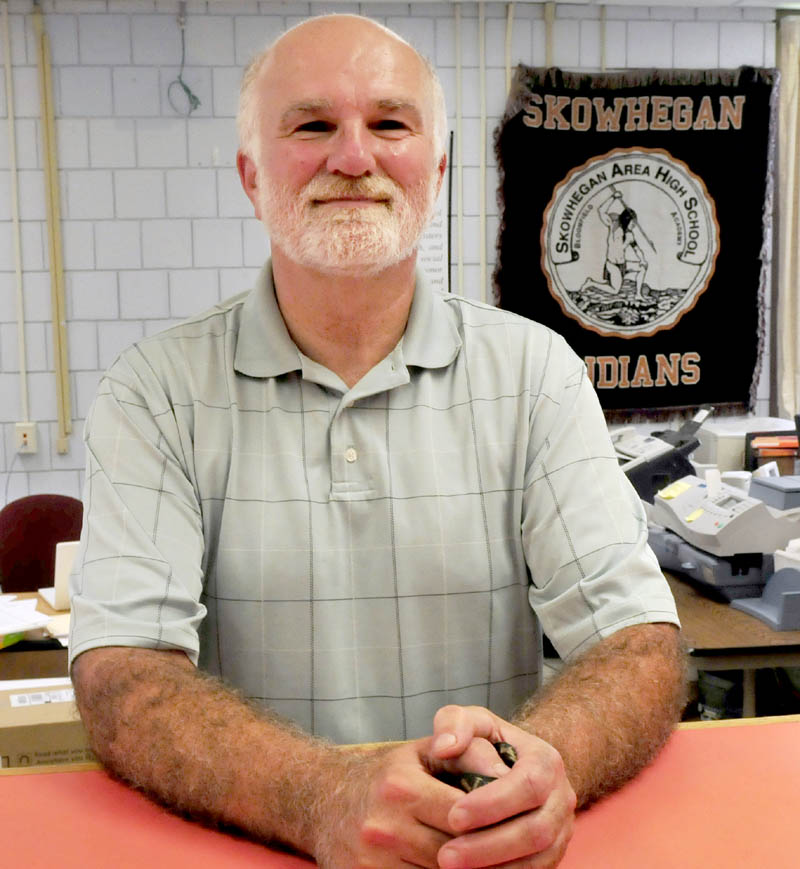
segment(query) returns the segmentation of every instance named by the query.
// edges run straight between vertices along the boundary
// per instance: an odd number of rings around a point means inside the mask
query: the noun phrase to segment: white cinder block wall
[[[189,119],[174,113],[167,90],[177,74],[181,52],[176,0],[42,0],[51,47],[59,157],[73,429],[68,454],[56,454],[56,404],[37,73],[30,0],[9,0],[22,244],[30,417],[38,423],[39,449],[37,455],[19,456],[14,449],[14,425],[21,413],[5,82],[0,87],[0,332],[0,504],[29,493],[58,492],[80,497],[83,481],[82,427],[101,373],[124,347],[249,286],[269,248],[239,186],[234,166],[236,143],[234,117],[241,68],[259,47],[305,16],[331,11],[358,12],[376,17],[414,43],[440,69],[452,118],[456,91],[455,7],[449,3],[316,4],[249,0],[189,0],[184,79],[202,103]],[[690,8],[607,6],[605,55],[607,68],[773,66],[775,61],[775,10],[735,7]],[[479,68],[477,3],[462,3],[462,23],[465,294],[479,298]],[[506,3],[487,3],[485,37],[486,90],[488,103],[487,254],[491,274],[497,225],[492,132],[504,109]],[[554,32],[554,63],[564,68],[597,71],[601,62],[601,19],[599,6],[558,4]],[[515,3],[512,63],[545,64],[544,5]],[[766,415],[768,394],[762,387],[758,412]]]

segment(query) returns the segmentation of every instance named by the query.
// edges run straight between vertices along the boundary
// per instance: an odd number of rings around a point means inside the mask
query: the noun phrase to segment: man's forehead
[[[270,52],[276,54],[295,55],[307,48],[318,61],[341,50],[348,54],[361,49],[371,49],[377,46],[420,60],[420,56],[412,46],[392,31],[367,18],[360,16],[344,14],[333,14],[309,19],[290,29],[275,41]]]
[[[359,99],[372,101],[389,100],[419,105],[429,93],[430,73],[418,53],[405,42],[367,20],[342,15],[311,20],[289,32],[276,42],[262,71],[261,84],[264,92],[284,103],[328,99],[337,94],[344,94],[350,86]]]

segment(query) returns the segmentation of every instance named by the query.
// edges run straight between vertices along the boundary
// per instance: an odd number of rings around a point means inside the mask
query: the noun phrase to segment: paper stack
[[[36,599],[29,599],[17,600],[13,597],[8,596],[4,597],[0,596],[0,649],[8,646],[24,638],[28,632],[43,629],[53,617],[40,612],[36,608]]]

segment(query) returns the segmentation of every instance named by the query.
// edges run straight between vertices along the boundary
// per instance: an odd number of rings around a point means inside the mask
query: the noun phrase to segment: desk
[[[775,631],[755,617],[704,596],[688,583],[665,572],[665,576],[674,595],[685,638],[691,652],[691,662],[698,670],[743,670],[743,716],[750,717],[755,716],[755,670],[767,667],[800,667],[800,631]]]
[[[796,783],[800,780],[800,715],[776,719],[739,720],[679,726],[658,758],[625,788],[578,815],[575,833],[560,869],[729,869],[733,867],[796,869],[798,862],[796,839],[797,813]],[[196,869],[254,867],[281,869],[309,869],[310,862],[199,826],[172,815],[92,767],[81,770],[23,774],[18,770],[0,770],[0,801],[4,830],[15,831],[3,841],[4,865],[39,867],[58,865],[60,869],[112,866],[116,869],[138,869],[145,864]]]
[[[797,845],[797,783],[800,779],[800,715],[782,718],[742,719],[679,726],[656,761],[628,785],[579,816],[575,834],[560,869],[746,869],[796,869],[799,859]]]
[[[57,866],[61,869],[95,869],[101,867],[120,869],[141,869],[144,865],[164,869],[238,869],[246,867],[265,869],[310,869],[315,863],[291,855],[278,852],[242,838],[206,828],[169,813],[130,788],[110,778],[93,763],[64,768],[56,767],[0,770],[0,814],[2,829],[10,834],[2,837],[3,865],[32,869]]]

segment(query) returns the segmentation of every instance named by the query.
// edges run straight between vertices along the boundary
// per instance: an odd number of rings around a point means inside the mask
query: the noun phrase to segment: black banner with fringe
[[[583,357],[608,418],[654,417],[711,403],[720,412],[743,412],[753,408],[764,347],[764,298],[769,259],[767,244],[771,234],[772,162],[776,117],[776,71],[746,67],[735,70],[631,70],[619,73],[586,75],[519,66],[503,121],[496,134],[501,222],[495,283],[497,304],[552,327]]]

